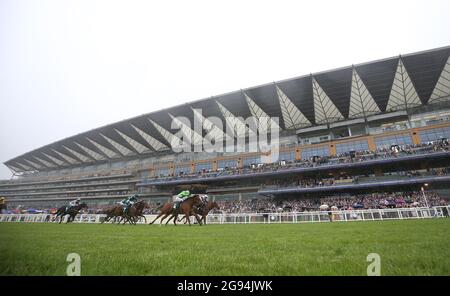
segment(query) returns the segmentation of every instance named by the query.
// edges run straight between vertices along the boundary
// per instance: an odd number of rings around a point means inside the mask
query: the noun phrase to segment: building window
[[[244,160],[244,164],[243,162],[244,167],[248,167],[252,164],[257,164],[261,163],[261,157],[259,156],[248,156],[250,157],[245,157]]]
[[[367,140],[362,140],[358,141],[354,141],[336,144],[336,152],[339,156],[339,154],[343,154],[352,151],[365,151],[369,150],[368,144]]]
[[[147,170],[143,171],[141,171],[140,174],[141,178],[148,178],[149,176],[149,171]]]
[[[279,158],[278,158],[280,161],[293,162],[295,161],[295,151],[284,151],[279,153]]]
[[[450,137],[450,127],[445,127],[443,128],[437,128],[425,130],[419,132],[421,143],[425,143],[432,142],[445,138],[449,139]]]
[[[191,169],[190,170],[190,166],[179,166],[175,167],[175,173],[176,175],[185,174],[183,175],[189,174]]]
[[[196,165],[196,172],[199,172],[205,170],[207,171],[212,170],[212,163],[208,162],[209,163],[200,163]]]
[[[155,172],[156,176],[161,177],[168,176],[169,174],[169,168],[165,167],[166,168],[161,168],[155,169],[157,170]]]
[[[321,146],[317,147],[305,148],[301,149],[301,158],[305,160],[308,159],[309,159],[314,156],[321,156],[319,157],[329,156],[329,150],[328,146]]]
[[[122,168],[125,167],[125,162],[121,161],[122,162],[115,162],[111,164],[111,167],[114,169]]]
[[[380,137],[375,138],[375,144],[377,149],[389,148],[393,145],[397,145],[401,146],[406,145],[412,145],[412,140],[409,134],[400,134],[396,135]]]
[[[227,160],[222,160],[218,161],[218,169],[231,168],[236,168],[237,166],[237,160],[235,159],[229,159]]]

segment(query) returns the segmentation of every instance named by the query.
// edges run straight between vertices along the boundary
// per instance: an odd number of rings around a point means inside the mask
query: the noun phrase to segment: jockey
[[[135,194],[134,194],[129,197],[119,202],[124,208],[124,212],[127,213],[129,209],[132,205],[138,201],[137,196],[139,195]]]
[[[181,192],[177,195],[177,196],[175,200],[173,208],[176,209],[178,208],[181,203],[182,202],[190,196],[190,192],[189,190],[185,190]]]
[[[81,200],[82,199],[78,198],[69,202],[69,205],[67,209],[68,211],[69,209],[79,205]]]

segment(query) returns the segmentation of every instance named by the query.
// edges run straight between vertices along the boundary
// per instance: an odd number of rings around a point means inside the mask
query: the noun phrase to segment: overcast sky
[[[182,103],[261,84],[324,70],[417,51],[450,45],[450,1],[379,1],[241,1],[195,1],[93,1],[44,1],[0,0],[0,159],[1,163],[21,154],[50,143],[103,125]],[[0,179],[10,178],[11,174],[5,166],[0,165]]]

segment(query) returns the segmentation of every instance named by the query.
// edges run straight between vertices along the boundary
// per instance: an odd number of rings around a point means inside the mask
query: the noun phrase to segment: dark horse
[[[103,221],[101,223],[107,222],[113,218],[114,218],[114,222],[113,220],[114,223],[118,217],[122,217],[123,213],[123,206],[119,204],[117,204],[104,210],[103,213],[107,215]]]
[[[206,218],[210,211],[214,209],[218,209],[220,208],[216,201],[209,201],[204,205],[196,209],[194,207],[190,214],[191,216],[194,215],[195,210],[197,214],[201,217],[199,222],[201,222],[205,225],[207,224],[206,222]],[[183,221],[185,218],[184,216],[179,222]],[[185,225],[187,222],[188,221],[185,221]]]
[[[184,214],[190,226],[191,224],[189,217],[193,207],[195,206],[197,207],[203,203],[199,195],[193,195],[185,200],[180,204],[178,209],[173,208],[174,202],[168,202],[166,203],[160,208],[160,212],[156,218],[149,224],[152,224],[159,218],[162,216],[164,217],[160,220],[160,224],[169,216],[171,216],[166,224],[174,217],[174,225],[176,225],[177,218],[179,214]],[[195,212],[193,213],[200,225],[201,225],[200,218]]]
[[[69,215],[69,219],[68,217],[66,224],[67,223],[74,221],[75,218],[79,211],[83,208],[87,208],[87,204],[86,203],[82,203],[76,206],[72,207],[70,207],[64,206],[59,208],[56,213],[55,222],[57,218],[60,217],[59,225],[61,223],[64,217],[64,216]]]
[[[149,208],[149,205],[144,201],[143,200],[136,202],[134,205],[129,208],[127,213],[123,213],[122,216],[121,220],[119,221],[119,225],[123,219],[124,223],[122,224],[126,224],[127,221],[131,224],[136,225],[136,221],[137,223],[142,217],[144,220],[146,224],[147,222],[145,217],[143,214],[144,209]]]

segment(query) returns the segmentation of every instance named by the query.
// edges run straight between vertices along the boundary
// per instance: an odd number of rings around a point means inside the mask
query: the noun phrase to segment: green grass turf
[[[0,223],[0,275],[65,275],[67,266],[66,257],[68,253],[77,252],[81,257],[81,275],[365,275],[369,263],[365,260],[369,253],[378,253],[381,257],[381,275],[450,275],[450,219],[387,221],[340,223],[224,225],[161,227],[156,225],[120,226],[108,224],[74,224],[62,225],[47,223]]]

